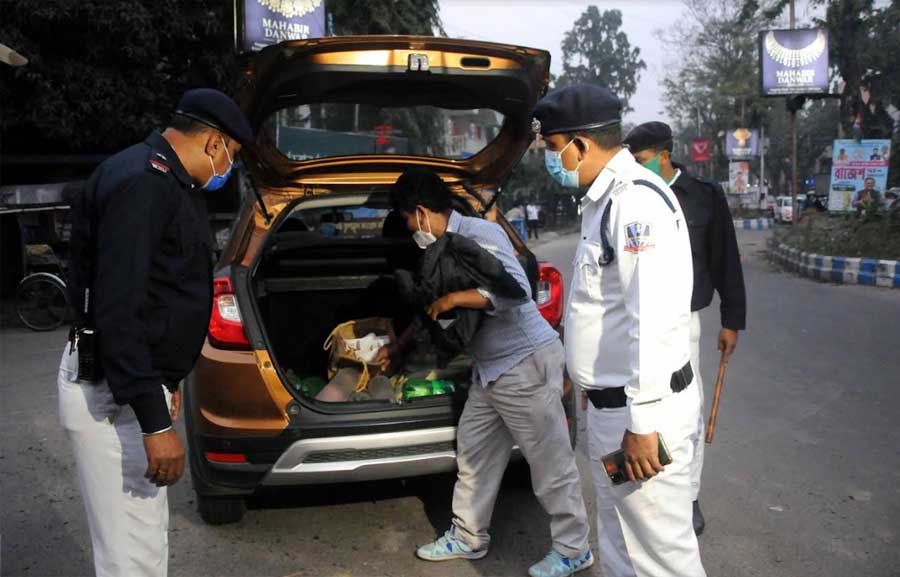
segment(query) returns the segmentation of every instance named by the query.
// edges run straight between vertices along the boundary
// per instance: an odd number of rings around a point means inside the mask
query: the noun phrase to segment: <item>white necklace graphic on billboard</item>
[[[805,66],[815,61],[824,52],[827,47],[827,43],[824,33],[819,29],[815,38],[807,47],[795,49],[785,47],[779,43],[775,36],[774,31],[768,31],[765,40],[765,49],[769,56],[775,61],[782,65],[789,67],[798,67]]]
[[[258,0],[259,4],[275,13],[280,14],[287,18],[301,17],[312,12],[321,6],[323,0]]]

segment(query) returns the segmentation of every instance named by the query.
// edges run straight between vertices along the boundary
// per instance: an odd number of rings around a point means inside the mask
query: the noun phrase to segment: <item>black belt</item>
[[[618,408],[625,407],[627,403],[627,397],[623,387],[614,387],[602,389],[592,389],[587,391],[587,395],[591,402],[597,409],[610,408]],[[692,382],[694,377],[690,362],[688,362],[680,369],[672,373],[670,381],[670,388],[674,393],[678,393],[684,390]]]

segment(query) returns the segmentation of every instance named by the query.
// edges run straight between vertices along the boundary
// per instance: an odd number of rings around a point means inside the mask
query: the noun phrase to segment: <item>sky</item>
[[[642,71],[637,90],[630,103],[634,110],[625,116],[625,121],[636,124],[653,120],[670,121],[665,112],[661,84],[665,69],[675,64],[657,35],[681,16],[684,6],[681,0],[596,0],[592,2],[585,0],[440,0],[441,18],[448,36],[521,45],[548,50],[551,54],[551,72],[559,76],[562,70],[562,54],[560,46],[564,36],[590,4],[596,5],[600,10],[619,9],[623,15],[622,29],[627,35],[631,45],[640,49],[647,68]],[[807,0],[797,0],[796,15],[799,22],[824,14],[824,9],[813,9]]]

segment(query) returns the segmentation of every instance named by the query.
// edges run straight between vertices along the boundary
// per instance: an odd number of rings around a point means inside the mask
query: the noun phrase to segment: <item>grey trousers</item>
[[[497,494],[514,445],[518,445],[529,464],[535,496],[551,518],[551,532],[554,550],[573,558],[589,549],[589,525],[577,468],[561,400],[563,391],[564,349],[558,340],[530,355],[487,387],[473,383],[458,427],[457,446],[459,472],[453,499],[453,522],[457,536],[474,549],[484,549],[491,543],[488,531]]]

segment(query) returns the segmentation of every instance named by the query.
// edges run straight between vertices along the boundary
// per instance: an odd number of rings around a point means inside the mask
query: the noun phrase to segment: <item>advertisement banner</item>
[[[829,211],[845,211],[864,210],[868,204],[883,204],[885,187],[887,182],[889,162],[891,151],[890,140],[835,140],[833,146],[832,168],[828,207]]]
[[[736,128],[738,129],[729,130],[726,135],[726,156],[733,160],[748,160],[758,155],[758,131],[745,128]]]
[[[763,30],[759,35],[761,94],[769,97],[804,94],[827,94],[829,81],[828,32],[822,29]]]
[[[294,40],[325,36],[325,0],[241,0],[237,3],[242,7],[240,22],[242,29],[239,35],[240,41],[239,50],[245,52],[262,50],[266,46],[289,40]]]
[[[740,162],[731,162],[729,165],[729,182],[728,193],[738,195],[748,193],[750,169],[749,162],[742,161]]]
[[[711,159],[711,148],[709,139],[693,139],[691,147],[691,151],[693,162],[709,162]]]

